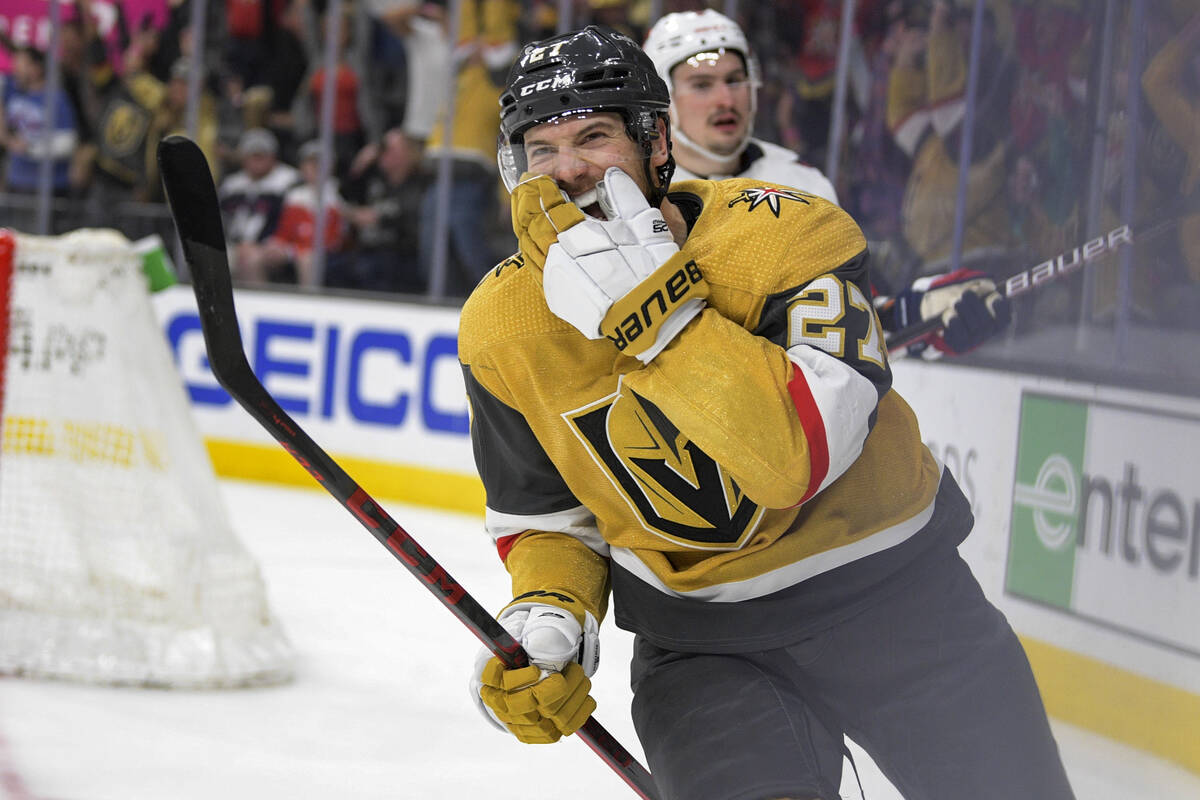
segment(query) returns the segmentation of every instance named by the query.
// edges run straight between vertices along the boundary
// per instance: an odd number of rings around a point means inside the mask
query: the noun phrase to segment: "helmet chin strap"
[[[703,157],[724,167],[728,166],[727,172],[731,172],[736,164],[738,159],[748,144],[749,136],[745,137],[733,153],[726,155],[717,154],[703,147],[689,138],[680,129],[675,133],[674,138],[677,143]]]
[[[648,155],[643,162],[644,172],[650,188],[650,196],[648,200],[651,207],[658,208],[667,196],[671,177],[675,168],[674,156],[668,153],[668,160],[666,164],[656,169],[652,167]]]
[[[672,136],[673,140],[700,156],[728,168],[727,172],[732,173],[738,159],[748,145],[753,132],[754,120],[756,109],[756,98],[753,97],[749,115],[749,122],[745,133],[735,150],[727,155],[718,154],[704,147],[687,136],[680,123],[674,101],[670,106],[669,111],[673,127]]]
[[[653,207],[658,208],[667,195],[671,179],[675,169],[675,161],[672,151],[673,136],[672,121],[668,115],[661,115],[657,117],[665,125],[664,138],[667,149],[667,161],[657,168],[652,166],[653,143],[658,137],[657,133],[652,134],[645,128],[639,129],[627,121],[627,131],[631,137],[646,148],[642,161],[643,170],[649,189],[648,203]]]

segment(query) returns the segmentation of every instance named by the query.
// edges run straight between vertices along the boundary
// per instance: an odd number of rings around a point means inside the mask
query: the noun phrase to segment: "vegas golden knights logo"
[[[757,526],[765,510],[746,497],[729,474],[693,442],[686,438],[653,403],[626,389],[564,416],[613,484],[636,513],[647,530],[683,546],[701,549],[731,550],[743,546]]]

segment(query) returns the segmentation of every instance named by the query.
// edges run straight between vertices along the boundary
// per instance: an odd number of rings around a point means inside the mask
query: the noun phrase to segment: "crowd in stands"
[[[557,0],[461,0],[457,41],[450,41],[450,3],[412,0],[348,0],[338,21],[328,17],[325,0],[210,0],[201,95],[193,130],[218,179],[236,279],[426,295],[431,290],[439,158],[448,155],[451,193],[445,220],[445,297],[463,297],[482,273],[516,246],[507,222],[507,200],[496,174],[497,99],[507,70],[523,43],[555,32],[561,5]],[[1002,277],[1074,248],[1122,222],[1154,232],[1140,245],[1131,285],[1133,313],[1141,320],[1196,325],[1200,306],[1200,14],[1191,0],[1158,0],[1145,4],[1145,30],[1130,32],[1131,4],[1117,4],[1115,24],[1104,26],[1105,3],[1094,0],[988,0],[984,15],[961,235],[961,260]],[[53,158],[53,192],[78,213],[63,215],[63,226],[115,224],[114,209],[163,201],[153,155],[158,138],[187,129],[192,0],[76,0],[60,31],[61,86],[53,130],[45,124],[46,56],[35,45],[10,39],[0,118],[4,190],[10,204],[35,190],[41,154]],[[949,266],[953,253],[974,0],[858,0],[853,20],[845,129],[835,181],[838,195],[872,240],[878,281],[894,286]],[[820,169],[827,168],[843,7],[840,0],[779,0],[733,4],[763,66],[755,135],[791,148]],[[680,0],[575,0],[572,24],[602,23],[643,38],[653,11],[730,10],[730,3]],[[338,28],[331,180],[318,186],[325,37]],[[1114,313],[1123,265],[1115,255],[1099,266],[1090,314]],[[95,5],[118,9],[111,32],[100,31]],[[1063,317],[1078,313],[1075,292],[1057,295]],[[314,268],[313,246],[321,238],[326,252],[321,269]],[[1132,209],[1124,185],[1131,175],[1137,184]],[[1136,146],[1136,170],[1127,170],[1124,156]],[[327,214],[319,236],[314,216],[319,205]],[[1101,69],[1106,34],[1111,70]],[[1132,108],[1130,82],[1142,89]]]

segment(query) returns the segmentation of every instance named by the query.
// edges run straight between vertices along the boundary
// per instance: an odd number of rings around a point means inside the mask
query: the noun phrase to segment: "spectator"
[[[516,24],[520,8],[514,0],[472,0],[461,5],[460,41],[455,51],[458,67],[455,91],[452,143],[445,142],[443,124],[434,129],[427,153],[432,160],[447,152],[454,162],[450,209],[448,257],[446,267],[445,295],[464,298],[481,276],[481,265],[495,264],[500,257],[492,241],[501,221],[496,209],[500,188],[496,167],[496,140],[500,130],[496,110],[500,94],[500,84],[517,51]],[[430,188],[425,206],[427,217],[421,228],[421,255],[423,263],[433,265],[435,185]]]
[[[590,24],[602,25],[624,33],[635,41],[642,41],[646,32],[647,14],[641,13],[647,9],[634,7],[638,5],[630,0],[586,0],[587,12],[583,15]]]
[[[1200,309],[1200,297],[1197,288],[1200,284],[1200,11],[1197,11],[1151,60],[1141,79],[1148,102],[1167,134],[1184,153],[1187,162],[1179,179],[1177,193],[1164,217],[1179,216],[1176,240],[1188,289],[1183,293],[1171,293],[1166,311],[1170,321],[1189,326],[1197,326],[1197,313]],[[1186,299],[1177,297],[1176,294],[1186,295]]]
[[[169,81],[171,69],[179,59],[187,56],[185,48],[190,51],[190,0],[166,0],[166,16],[158,33],[158,43],[148,61],[147,67],[156,78],[165,83]]]
[[[327,252],[336,252],[341,246],[343,235],[343,210],[335,179],[329,178],[319,191],[320,142],[311,140],[300,148],[298,162],[302,182],[288,190],[284,197],[278,225],[264,243],[246,248],[258,277],[273,282],[295,282],[302,286],[311,288],[320,284],[320,277],[316,271],[314,252],[318,199],[320,195],[324,208],[324,247]]]
[[[227,239],[232,250],[231,266],[236,280],[262,282],[270,278],[260,255],[260,245],[274,233],[279,223],[285,195],[300,178],[298,170],[277,160],[278,142],[268,130],[257,128],[246,131],[239,140],[237,152],[242,168],[223,180],[219,192]]]
[[[560,3],[556,0],[531,0],[527,3],[528,11],[521,23],[521,42],[541,39],[554,35],[558,27],[558,14]]]
[[[339,34],[338,59],[333,76],[334,88],[333,115],[335,173],[342,174],[347,172],[354,157],[366,143],[365,129],[359,107],[362,84],[359,74],[350,63],[348,51],[351,43],[352,26],[352,15],[343,12]],[[306,130],[317,130],[315,123],[320,120],[326,77],[324,62],[318,64],[307,82],[307,91],[305,95],[307,115],[302,115],[298,125]],[[322,21],[322,40],[331,26],[330,15],[326,12]]]
[[[851,139],[853,150],[845,162],[854,164],[848,183],[844,205],[873,243],[899,239],[900,213],[905,185],[911,164],[908,157],[892,137],[886,126],[888,77],[894,64],[900,43],[912,26],[911,12],[903,4],[894,3],[882,12],[887,16],[880,22],[881,35],[870,55],[870,85],[868,101]],[[873,258],[878,259],[878,249],[873,247]],[[880,265],[877,259],[872,266],[879,270]]]
[[[79,14],[63,23],[60,34],[60,58],[61,84],[70,99],[77,123],[78,144],[72,156],[69,178],[72,194],[82,194],[88,186],[96,154],[95,139],[95,125],[98,114],[97,100],[91,77],[95,57],[102,57],[102,46],[97,39],[94,25],[85,12],[86,5],[81,2]]]
[[[97,155],[90,199],[92,206],[91,217],[98,224],[111,215],[114,203],[130,199],[145,199],[149,194],[149,183],[146,171],[147,150],[151,123],[165,96],[165,87],[146,70],[147,60],[158,38],[156,33],[144,29],[136,35],[122,55],[123,68],[120,73],[103,67],[94,72],[95,88],[99,101],[100,114],[97,126]]]
[[[776,28],[772,32],[779,44],[763,48],[764,52],[775,51],[785,85],[776,108],[776,122],[783,145],[799,153],[807,162],[823,165],[827,162],[839,48],[842,36],[841,23],[844,3],[839,0],[784,0],[768,5],[775,9]],[[863,51],[861,33],[867,20],[875,13],[878,0],[858,0],[852,25],[851,47],[848,52],[850,85],[860,108],[866,103],[867,62]],[[855,105],[849,104],[846,111],[854,111]]]
[[[430,184],[428,173],[421,168],[422,144],[399,129],[393,129],[385,133],[380,144],[367,146],[343,191],[355,250],[330,260],[325,283],[331,287],[424,294],[428,286],[428,268],[418,257],[419,225],[422,215],[425,189]]]
[[[369,79],[372,98],[379,101],[376,107],[383,130],[402,125],[405,134],[423,142],[428,139],[448,98],[453,78],[450,47],[445,28],[445,9],[440,3],[376,0],[372,14],[373,44],[371,54],[373,68]]]
[[[293,0],[281,9],[277,23],[270,28],[267,43],[268,57],[262,71],[257,73],[258,81],[245,90],[242,97],[243,123],[246,129],[264,126],[275,135],[283,152],[294,152],[294,130],[296,122],[293,110],[310,62],[305,42],[300,4],[302,0]]]
[[[50,118],[46,113],[46,69],[44,53],[31,46],[16,49],[13,58],[13,80],[5,82],[0,110],[0,145],[9,153],[5,186],[9,191],[31,193],[38,189],[41,160],[48,158],[52,160],[52,187],[55,194],[64,195],[68,192],[71,156],[78,142],[75,113],[66,92],[60,89],[52,101]]]
[[[928,29],[911,28],[899,43],[888,89],[888,125],[901,148],[914,159],[901,212],[903,236],[920,261],[919,275],[945,271],[952,254],[959,168],[958,159],[967,77],[967,43],[956,23],[955,12],[945,0],[935,0]],[[976,269],[1006,275],[1012,267],[1005,258],[1001,264],[987,264],[988,256],[1001,256],[1010,239],[1011,227],[1004,198],[1007,176],[1005,127],[975,127],[967,181],[963,259]],[[1014,77],[1014,64],[997,42],[994,23],[988,13],[981,57],[976,119],[995,119],[1007,112]]]
[[[226,40],[226,64],[230,67],[229,90],[235,105],[241,105],[241,95],[244,88],[253,84],[256,77],[262,73],[267,65],[269,29],[280,4],[277,0],[225,0]]]
[[[1087,169],[1085,153],[1070,145],[1085,135],[1086,100],[1083,89],[1085,75],[1078,74],[1087,60],[1080,57],[1080,48],[1087,40],[1087,25],[1081,12],[1059,6],[1019,5],[1014,11],[1014,46],[1018,69],[1008,118],[1000,121],[1010,123],[1010,212],[1015,242],[1025,245],[1032,254],[1062,252],[1080,240],[1082,226],[1079,216],[1078,187]]]
[[[179,59],[172,68],[170,77],[165,89],[163,102],[155,112],[151,125],[149,140],[155,143],[172,134],[186,134],[186,119],[190,65],[186,60]],[[206,91],[201,93],[194,138],[207,160],[215,180],[219,180],[220,166],[217,151],[218,124],[216,102],[210,93]],[[146,159],[146,171],[148,178],[148,197],[152,199],[162,199],[162,189],[157,167],[156,148],[147,148]]]

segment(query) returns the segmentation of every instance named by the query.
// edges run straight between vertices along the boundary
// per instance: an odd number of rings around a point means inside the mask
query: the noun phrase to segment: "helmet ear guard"
[[[665,197],[676,166],[672,150],[671,116],[664,112],[642,112],[638,113],[636,122],[627,118],[626,127],[631,139],[638,143],[644,153],[644,171],[651,194],[649,201],[652,206],[657,207]],[[657,126],[660,119],[664,126],[667,159],[663,164],[654,168],[652,173],[651,160],[654,144],[661,136]]]

